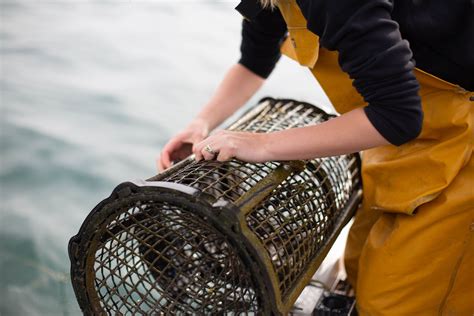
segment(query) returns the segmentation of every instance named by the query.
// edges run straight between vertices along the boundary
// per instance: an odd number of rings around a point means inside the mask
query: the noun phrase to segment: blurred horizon
[[[70,282],[67,243],[78,231],[84,219],[93,207],[110,194],[115,186],[124,181],[148,178],[155,174],[155,158],[167,140],[187,124],[211,95],[227,68],[238,61],[239,55],[241,16],[233,9],[239,1],[213,1],[209,0],[167,1],[11,1],[0,0],[0,111],[0,195],[0,315],[81,315]],[[266,84],[233,118],[265,96],[293,98],[330,108],[329,103],[309,72],[283,57]]]

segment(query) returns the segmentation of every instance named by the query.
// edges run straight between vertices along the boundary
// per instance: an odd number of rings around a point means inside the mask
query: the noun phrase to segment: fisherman
[[[243,16],[240,60],[229,69],[216,91],[190,124],[166,144],[157,162],[159,171],[168,168],[172,162],[194,153],[197,159],[225,161],[234,158],[250,162],[309,159],[363,151],[362,172],[364,198],[350,231],[345,252],[345,265],[349,279],[355,290],[359,315],[474,315],[474,160],[472,156],[474,138],[474,3],[469,0],[394,0],[343,0],[244,0],[236,8]],[[226,131],[210,132],[250,99],[269,76],[282,53],[308,68],[313,73],[336,109],[342,115],[321,124],[268,133]]]

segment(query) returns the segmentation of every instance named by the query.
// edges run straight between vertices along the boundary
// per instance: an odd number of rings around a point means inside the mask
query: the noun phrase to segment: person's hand
[[[193,146],[193,152],[197,161],[204,159],[209,160],[215,159],[219,161],[226,161],[235,158],[243,161],[257,163],[271,160],[266,149],[266,139],[268,134],[262,133],[243,132],[237,131],[220,130]],[[206,146],[209,146],[215,152],[213,154],[205,150]]]
[[[209,127],[206,121],[202,119],[195,119],[182,131],[169,140],[167,144],[163,148],[160,155],[156,160],[158,172],[160,172],[170,167],[173,162],[182,160],[192,154],[192,146],[207,137],[209,133]]]

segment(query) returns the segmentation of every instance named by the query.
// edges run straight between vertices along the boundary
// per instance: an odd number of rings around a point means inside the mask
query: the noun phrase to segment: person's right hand
[[[202,119],[195,119],[182,131],[169,140],[167,144],[164,146],[160,155],[156,160],[158,172],[160,172],[170,167],[173,163],[184,159],[188,156],[192,154],[192,149],[193,145],[198,143],[208,136],[209,132],[209,127],[207,122]]]

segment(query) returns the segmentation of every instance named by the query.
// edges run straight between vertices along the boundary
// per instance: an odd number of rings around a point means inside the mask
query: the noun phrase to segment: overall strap
[[[284,54],[297,61],[302,65],[311,68],[313,68],[318,59],[319,51],[319,37],[310,31],[306,27],[307,22],[295,0],[282,0],[278,2],[278,6],[287,25],[289,35],[283,44],[281,49]]]
[[[340,69],[338,62],[338,53],[335,51],[329,51],[319,46],[319,37],[306,28],[307,22],[295,0],[282,0],[277,4],[287,25],[289,35],[281,47],[281,52],[290,58],[295,60],[304,66],[308,67],[316,78],[336,109],[340,113],[348,112],[356,107],[366,105],[361,96],[352,85],[352,81],[347,74]]]

